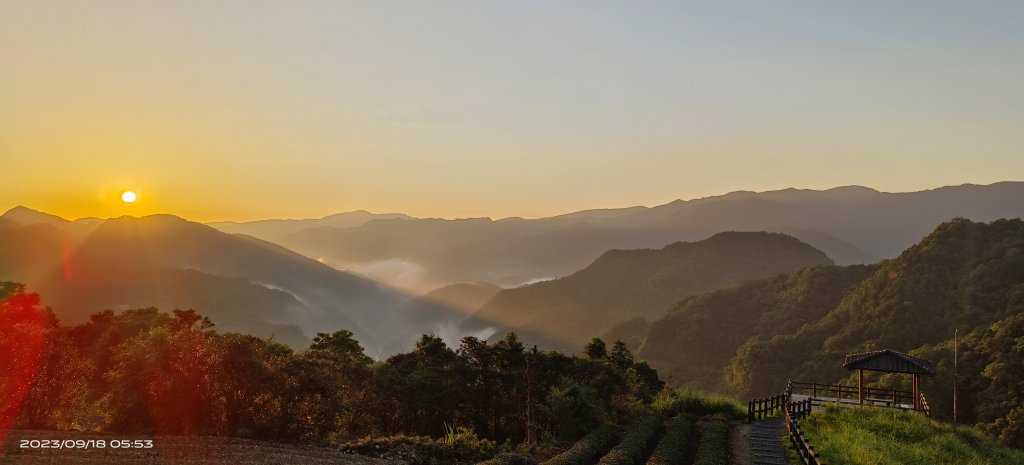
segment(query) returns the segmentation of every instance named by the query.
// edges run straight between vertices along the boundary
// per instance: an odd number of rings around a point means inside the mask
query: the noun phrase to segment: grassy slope
[[[1024,452],[1003,446],[968,427],[954,428],[950,425],[931,420],[919,414],[879,409],[829,407],[826,413],[813,415],[801,422],[804,432],[828,465],[932,465],[936,464],[953,465],[973,465],[990,464],[995,465],[1024,464]]]

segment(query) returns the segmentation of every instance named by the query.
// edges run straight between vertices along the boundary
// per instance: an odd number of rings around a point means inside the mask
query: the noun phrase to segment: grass
[[[746,419],[747,411],[746,405],[731,397],[720,395],[707,394],[699,391],[691,390],[676,389],[661,391],[654,401],[653,408],[669,418],[684,413],[701,416],[721,413],[733,419]]]
[[[988,465],[1024,465],[1024,452],[1001,445],[969,427],[957,427],[934,421],[920,414],[893,410],[861,408],[828,407],[824,413],[812,415],[800,422],[805,435],[825,462],[831,465]]]

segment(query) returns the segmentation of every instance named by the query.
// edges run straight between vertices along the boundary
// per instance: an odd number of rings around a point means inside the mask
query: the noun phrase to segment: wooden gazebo
[[[898,373],[911,374],[913,378],[913,409],[918,410],[923,409],[920,385],[920,375],[934,376],[935,372],[931,362],[889,349],[851,354],[846,355],[843,366],[849,370],[859,370],[858,385],[858,399],[860,403],[864,404],[864,370],[891,373]]]

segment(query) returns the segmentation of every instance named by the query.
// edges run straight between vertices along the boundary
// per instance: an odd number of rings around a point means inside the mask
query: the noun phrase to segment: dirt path
[[[686,450],[682,461],[682,465],[691,465],[694,463],[701,435],[703,430],[707,423],[707,419],[702,417],[695,422],[687,439],[686,444]]]
[[[785,424],[782,417],[750,423],[734,423],[730,439],[730,456],[732,465],[790,465],[790,461],[782,441],[785,431]]]
[[[195,436],[117,437],[110,435],[40,431],[15,431],[8,438],[6,446],[0,455],[0,464],[59,465],[216,465],[226,464],[283,465],[387,465],[393,462],[343,453],[333,448],[292,445],[235,438]],[[42,440],[46,439],[75,440],[147,439],[152,440],[153,447],[148,449],[114,449],[109,447],[102,449],[33,449],[20,447],[22,440]]]

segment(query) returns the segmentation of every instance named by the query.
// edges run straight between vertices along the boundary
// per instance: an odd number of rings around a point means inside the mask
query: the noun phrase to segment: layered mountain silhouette
[[[41,224],[49,225],[59,229],[63,229],[72,226],[73,223],[57,216],[35,210],[19,205],[5,212],[0,218],[10,225],[18,225],[25,226]]]
[[[462,331],[461,326],[473,313],[502,289],[492,284],[483,282],[459,283],[442,287],[410,300],[400,306],[398,316],[406,325],[429,329],[423,333],[431,333],[441,337],[452,346],[458,346],[460,339],[468,333]],[[485,339],[492,334],[488,332],[482,332],[474,335]]]
[[[352,330],[370,353],[380,353],[387,345],[405,343],[410,334],[419,333],[421,328],[396,327],[396,310],[408,297],[387,287],[358,276],[339,271],[276,245],[244,235],[232,235],[169,215],[112,218],[85,228],[69,222],[54,222],[53,217],[21,208],[7,216],[9,227],[0,229],[0,279],[24,282],[42,295],[62,319],[74,321],[101,309],[157,306],[191,307],[202,311],[227,329],[275,337],[297,345],[317,331]]]
[[[284,236],[304,230],[322,227],[344,228],[362,225],[375,219],[413,219],[409,215],[395,213],[383,214],[375,214],[362,210],[335,214],[316,219],[273,219],[244,222],[215,222],[208,225],[224,232],[235,234],[244,234],[272,242],[278,240]]]
[[[402,349],[424,332],[444,333],[454,325],[464,336],[511,328],[533,333],[539,339],[575,351],[587,338],[604,333],[630,339],[638,349],[647,337],[647,321],[682,299],[744,281],[829,261],[839,264],[875,263],[881,258],[893,257],[928,233],[934,225],[958,216],[980,221],[1024,216],[1024,182],[1005,182],[985,186],[964,185],[910,193],[886,193],[854,186],[821,191],[790,189],[757,193],[744,191],[656,206],[589,210],[541,219],[419,219],[400,214],[376,214],[360,211],[307,220],[269,220],[244,223],[215,223],[218,229],[166,215],[71,221],[19,206],[0,216],[0,279],[26,282],[64,317],[79,318],[101,309],[146,306],[193,307],[211,316],[223,329],[250,332],[300,345],[318,331],[350,328],[373,356]],[[791,268],[753,265],[740,274],[726,270],[739,262],[674,254],[712,236],[714,244],[720,231],[769,231],[793,236],[785,240],[820,250]],[[488,282],[507,289],[483,304],[493,287],[477,284],[452,287],[470,297],[458,304],[430,294],[422,299],[409,297],[453,284]],[[651,344],[642,349],[653,361],[662,357]],[[475,305],[483,307],[470,321],[462,322]],[[808,274],[808,290],[818,281]],[[660,255],[676,257],[660,261],[650,257]],[[692,270],[680,263],[701,263]]]
[[[566,277],[499,292],[466,322],[464,332],[482,330],[488,327],[519,332],[525,339],[539,342],[545,346],[576,352],[594,336],[601,335],[623,320],[636,317],[655,317],[677,301],[692,295],[701,294],[749,280],[817,265],[831,265],[832,261],[822,252],[792,237],[776,233],[754,232],[724,232],[695,243],[679,242],[660,249],[616,250],[607,252],[587,267]]]
[[[674,242],[701,240],[721,231],[768,231],[788,234],[821,249],[838,264],[864,264],[895,256],[929,232],[937,224],[957,216],[982,221],[1024,216],[1024,182],[1005,182],[982,186],[969,184],[908,193],[886,193],[855,185],[826,190],[788,189],[764,192],[738,191],[723,195],[685,201],[677,200],[661,206],[592,210],[539,219],[511,218],[497,221],[486,218],[453,220],[431,219],[376,219],[357,226],[343,227],[326,226],[300,230],[274,239],[279,243],[306,256],[322,259],[332,266],[365,274],[382,281],[424,291],[455,282],[487,281],[509,288],[531,281],[565,276],[585,266],[609,249],[659,248]]]

